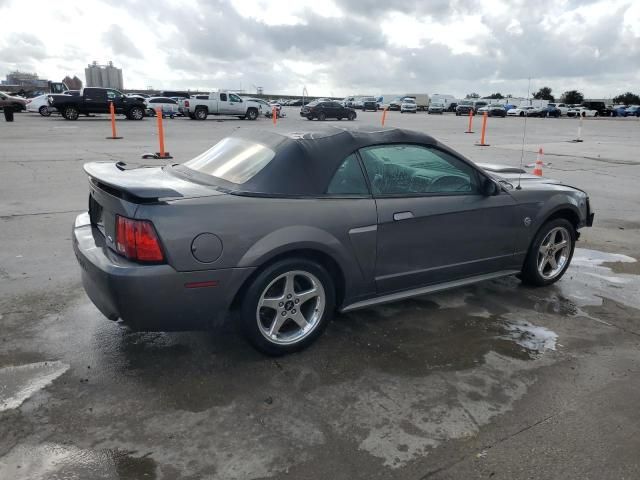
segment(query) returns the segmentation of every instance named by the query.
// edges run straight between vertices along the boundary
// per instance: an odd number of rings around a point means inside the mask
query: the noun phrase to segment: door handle
[[[411,211],[405,211],[403,212],[398,212],[394,213],[393,217],[394,221],[398,221],[410,219],[415,217]]]

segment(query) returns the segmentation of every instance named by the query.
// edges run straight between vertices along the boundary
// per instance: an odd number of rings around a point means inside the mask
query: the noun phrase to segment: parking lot
[[[532,164],[540,147],[544,152],[544,174],[588,191],[596,213],[594,227],[584,229],[570,269],[562,280],[550,287],[531,289],[512,277],[337,316],[316,344],[300,353],[276,359],[262,356],[245,343],[230,325],[210,333],[136,333],[104,318],[85,295],[70,240],[73,219],[87,208],[88,182],[81,165],[90,161],[162,164],[167,160],[141,160],[141,154],[158,151],[155,119],[116,122],[121,140],[105,139],[112,133],[106,116],[74,120],[20,113],[13,123],[0,124],[0,415],[0,479],[76,478],[81,479],[226,479],[269,478],[319,479],[600,478],[631,479],[640,478],[640,381],[640,208],[640,121],[636,118],[585,118],[579,143],[570,142],[578,137],[578,119],[528,118],[523,164]],[[475,161],[520,165],[524,118],[489,118],[485,147],[478,146],[481,118],[475,117],[474,134],[466,134],[467,116],[387,113],[386,125],[425,131]],[[307,121],[292,107],[276,125],[264,118],[254,121],[210,117],[205,121],[165,119],[166,148],[176,164],[191,159],[237,128],[301,131],[345,124],[380,124],[382,112],[359,112],[357,121]]]

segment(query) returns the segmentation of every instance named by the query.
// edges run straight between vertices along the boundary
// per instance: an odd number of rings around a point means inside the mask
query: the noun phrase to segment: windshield
[[[505,107],[501,104],[492,104],[488,107],[493,108],[502,108]]]
[[[472,102],[464,100],[460,102],[459,105],[463,105],[464,106],[468,105],[472,105]]]
[[[235,184],[243,184],[252,178],[266,166],[275,157],[275,152],[265,146],[242,138],[229,137],[222,140],[205,152],[191,160],[184,163],[184,166],[201,173],[216,177]]]
[[[435,102],[431,104],[431,106],[436,107],[442,107],[445,105],[441,103],[435,103]]]
[[[410,98],[406,98],[402,101],[405,103],[409,103],[412,104],[416,103],[414,99]]]

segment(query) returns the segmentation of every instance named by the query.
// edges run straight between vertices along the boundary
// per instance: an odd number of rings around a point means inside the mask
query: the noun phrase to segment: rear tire
[[[521,279],[524,284],[535,286],[544,286],[552,284],[559,280],[564,274],[569,266],[575,249],[576,233],[574,226],[567,220],[563,218],[557,218],[546,223],[539,229],[530,246],[521,273]],[[567,242],[566,249],[558,249],[559,241]],[[552,248],[545,247],[548,243]],[[552,267],[555,263],[557,270]],[[552,259],[550,263],[546,258]]]
[[[278,261],[266,267],[253,279],[243,296],[240,309],[239,325],[244,336],[256,349],[268,355],[275,356],[283,355],[304,349],[316,340],[322,333],[333,316],[335,305],[335,292],[333,280],[324,268],[318,263],[300,258],[290,258]],[[300,323],[307,326],[301,327]]]
[[[206,120],[208,113],[206,109],[204,108],[198,108],[200,109],[196,109],[194,115],[196,120]]]
[[[68,106],[64,108],[62,113],[64,118],[68,120],[74,121],[78,119],[79,115],[79,110],[75,107],[72,106]]]

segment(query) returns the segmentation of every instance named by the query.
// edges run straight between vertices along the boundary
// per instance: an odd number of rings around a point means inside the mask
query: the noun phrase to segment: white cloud
[[[6,0],[0,3],[3,28],[0,32],[0,76],[15,68],[35,70],[41,77],[58,80],[68,74],[83,77],[85,65],[96,59],[101,63],[111,60],[122,69],[126,88],[232,88],[260,86],[273,93],[300,93],[305,84],[312,95],[363,93],[407,90],[464,94],[473,91],[525,94],[528,75],[537,86],[550,85],[558,95],[564,89],[581,88],[588,97],[606,96],[628,90],[637,91],[640,80],[640,2],[625,0],[538,0],[534,10],[526,0],[437,0],[426,2],[418,0],[297,0],[159,0],[148,2],[140,0],[28,1]]]

